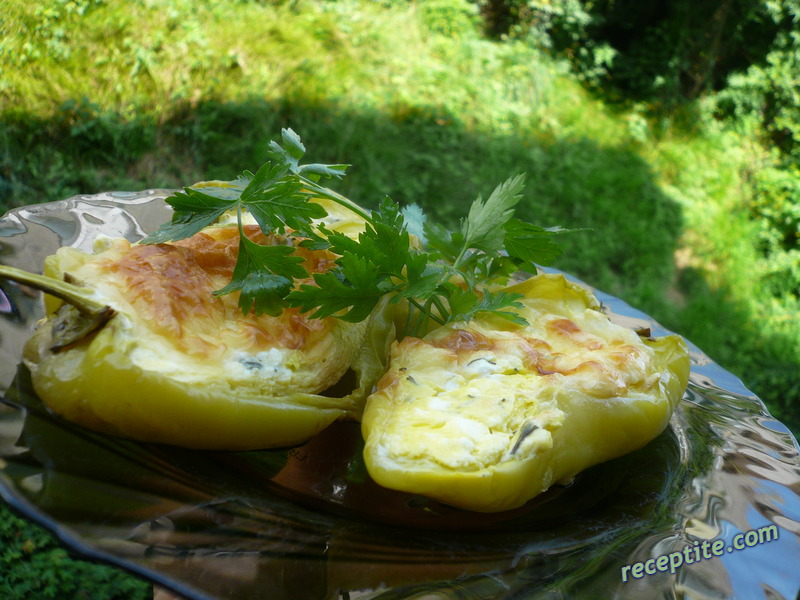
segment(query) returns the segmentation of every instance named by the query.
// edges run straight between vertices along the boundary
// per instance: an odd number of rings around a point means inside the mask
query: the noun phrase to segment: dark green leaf
[[[503,310],[501,309],[523,308],[523,305],[517,301],[525,296],[521,294],[515,293],[500,292],[494,294],[485,289],[483,296],[474,308],[474,313],[489,312],[519,325],[526,325],[529,323],[516,312],[512,310]]]
[[[280,163],[274,165],[268,161],[254,174],[245,171],[242,180],[248,183],[241,192],[240,197],[243,202],[246,202],[254,196],[279,184],[288,173],[288,168]]]
[[[214,293],[220,295],[237,291],[241,291],[238,304],[244,315],[253,311],[257,316],[265,313],[271,316],[279,316],[285,307],[284,298],[292,290],[292,280],[264,271],[249,271],[242,280],[232,280],[230,284]]]
[[[449,322],[469,321],[477,314],[483,312],[489,312],[523,326],[528,323],[514,311],[502,310],[509,308],[523,308],[517,301],[523,296],[519,294],[511,294],[504,292],[494,294],[487,290],[483,290],[483,294],[479,297],[474,291],[462,289],[450,284],[446,289],[447,296],[451,311]]]
[[[387,198],[372,214],[370,221],[363,232],[355,240],[341,233],[320,228],[321,233],[327,237],[331,251],[343,257],[356,256],[370,264],[372,269],[383,277],[393,276],[402,278],[405,267],[411,261],[409,235],[403,228],[403,219],[397,205]],[[338,264],[345,264],[339,259]]]
[[[513,218],[513,210],[521,197],[523,176],[512,177],[497,187],[485,202],[480,197],[473,203],[459,231],[452,233],[440,226],[427,222],[423,211],[414,205],[401,209],[387,197],[370,215],[355,206],[349,207],[367,220],[367,228],[354,239],[316,223],[327,214],[322,206],[311,201],[316,194],[348,206],[350,202],[316,183],[322,178],[341,179],[348,165],[299,164],[307,151],[299,136],[289,128],[281,131],[281,143],[271,142],[268,151],[270,159],[255,173],[247,171],[230,184],[200,184],[177,194],[170,200],[175,212],[172,221],[145,241],[167,241],[193,235],[217,220],[226,210],[238,209],[241,223],[242,210],[249,211],[267,236],[275,231],[302,239],[302,247],[318,250],[326,249],[338,256],[334,270],[313,275],[316,285],[305,284],[295,289],[297,279],[309,277],[292,246],[261,246],[246,238],[241,230],[239,255],[230,283],[215,294],[239,291],[242,310],[278,314],[285,305],[297,306],[316,319],[333,315],[353,322],[367,317],[383,295],[394,294],[392,301],[409,300],[409,323],[418,325],[433,317],[439,323],[469,319],[481,312],[489,312],[518,323],[523,322],[514,311],[517,296],[477,289],[491,281],[506,277],[519,267],[535,270],[535,263],[548,264],[561,252],[551,239],[558,230],[537,227]],[[411,235],[427,243],[427,253],[411,247]]]
[[[321,225],[319,228],[320,233],[328,240],[328,248],[335,254],[342,256],[353,254],[351,255],[363,256],[363,250],[358,241],[340,232],[330,230]],[[322,245],[318,241],[316,245]]]
[[[479,198],[472,204],[467,219],[461,223],[465,247],[477,249],[489,253],[495,253],[503,247],[504,232],[503,225],[512,217],[514,208],[521,198],[521,192],[524,185],[524,179],[523,175],[517,175],[497,186],[485,203]]]
[[[381,273],[401,276],[409,257],[409,234],[404,231],[397,231],[382,223],[375,223],[374,228],[368,225],[365,231],[358,236],[362,255],[369,259]]]
[[[236,200],[222,199],[191,188],[187,188],[182,192],[177,192],[166,200],[174,209],[171,222],[163,225],[151,235],[141,241],[146,244],[159,243],[189,238],[215,222],[223,213],[236,207]]]
[[[425,225],[425,231],[427,239],[427,248],[435,253],[434,258],[442,259],[452,263],[456,260],[464,243],[463,235],[459,232],[451,232],[447,229],[439,224],[428,221]]]
[[[563,231],[559,229],[546,229],[514,218],[509,220],[504,226],[505,234],[504,246],[510,256],[523,261],[521,267],[532,272],[536,272],[535,264],[549,265],[563,252],[553,239],[554,235]]]
[[[407,279],[411,282],[422,277],[426,276],[433,271],[444,274],[446,267],[441,263],[433,261],[430,254],[414,249],[409,249],[406,265],[406,273]]]
[[[392,301],[396,302],[403,298],[414,298],[423,302],[423,303],[436,294],[440,292],[439,287],[447,272],[443,265],[432,263],[419,273],[417,269],[409,270],[408,282]]]
[[[464,320],[468,320],[473,313],[475,307],[478,303],[479,299],[477,295],[470,290],[461,288],[452,284],[442,287],[446,295],[451,313],[450,321]]]
[[[232,199],[224,199],[190,187],[181,192],[177,192],[172,196],[166,199],[166,202],[172,206],[176,213],[190,213],[194,215],[219,214],[236,206],[236,201]]]
[[[346,169],[350,166],[345,164],[337,164],[329,165],[313,163],[311,164],[303,165],[299,167],[299,173],[306,176],[313,175],[329,178],[341,179],[345,175]]]
[[[310,318],[322,318],[335,315],[346,321],[357,322],[364,320],[383,296],[391,291],[391,285],[379,276],[368,262],[360,257],[349,255],[343,258],[343,267],[340,273],[329,272],[314,274],[315,285],[301,285],[299,289],[289,294],[286,300],[293,306],[299,307],[302,312],[314,311]],[[347,272],[347,277],[342,275]]]
[[[279,315],[283,307],[282,299],[291,291],[294,279],[309,277],[308,273],[301,264],[304,259],[293,254],[294,248],[290,246],[262,246],[241,235],[239,253],[230,284],[213,293],[219,296],[241,290],[239,305],[245,315],[252,310],[258,315],[265,312],[271,315]]]
[[[300,232],[306,239],[303,239],[299,244],[299,246],[312,250],[327,250],[331,248],[331,243],[328,238],[311,229]],[[320,225],[319,229],[324,231],[324,227]]]
[[[521,265],[514,259],[510,257],[501,255],[493,259],[485,264],[485,268],[484,279],[493,279],[506,280],[520,270]]]
[[[327,213],[320,204],[308,202],[309,195],[302,191],[302,185],[299,181],[285,180],[273,185],[263,187],[251,193],[247,201],[242,202],[245,207],[253,216],[264,232],[277,230],[283,233],[285,226],[298,231],[306,231],[310,228],[311,220],[325,217]]]
[[[389,197],[385,196],[377,208],[372,213],[372,218],[370,221],[372,224],[381,223],[399,232],[405,230],[405,220],[398,205]]]

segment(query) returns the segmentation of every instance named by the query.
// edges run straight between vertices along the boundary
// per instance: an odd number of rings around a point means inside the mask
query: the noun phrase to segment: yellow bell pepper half
[[[367,401],[361,427],[365,442],[364,457],[369,474],[380,486],[425,495],[452,506],[489,513],[518,507],[556,483],[567,481],[588,467],[635,450],[658,436],[665,428],[686,387],[690,368],[686,343],[677,334],[650,340],[612,322],[603,314],[593,294],[559,275],[537,275],[506,290],[523,294],[521,314],[530,325],[520,327],[493,315],[444,326],[421,338],[406,338],[392,345],[389,369]]]
[[[119,239],[99,239],[94,255],[64,247],[46,260],[43,276],[38,276],[38,286],[54,294],[59,288],[69,293],[46,297],[49,314],[26,345],[23,360],[31,371],[34,390],[49,408],[70,421],[101,432],[139,440],[193,448],[243,450],[300,444],[338,419],[359,417],[366,397],[385,370],[385,356],[394,332],[391,320],[378,310],[366,321],[353,324],[334,318],[312,319],[289,308],[279,316],[243,314],[237,304],[239,294],[211,295],[230,281],[238,242],[238,227],[217,224],[188,239],[166,244],[138,245]],[[311,274],[325,269],[335,258],[326,251],[296,249]],[[248,236],[260,243],[282,243],[286,240],[266,240],[256,225],[245,225]],[[5,267],[5,276],[16,276]]]

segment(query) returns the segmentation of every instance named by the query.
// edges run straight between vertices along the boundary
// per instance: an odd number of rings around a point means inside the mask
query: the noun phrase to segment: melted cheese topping
[[[61,263],[54,268],[79,284],[92,288],[98,300],[111,306],[119,313],[115,321],[121,344],[129,344],[128,355],[142,369],[164,372],[177,381],[201,382],[205,380],[226,381],[232,387],[245,385],[270,394],[300,392],[317,393],[335,383],[349,366],[358,348],[362,326],[355,327],[334,319],[310,319],[291,308],[278,316],[243,314],[238,305],[239,292],[217,296],[212,293],[230,282],[238,253],[239,236],[237,226],[213,226],[190,238],[170,243],[146,245],[132,244],[123,239],[99,240],[97,254],[90,256],[73,249],[62,249],[57,256]],[[305,259],[303,265],[312,275],[330,268],[335,256],[326,251],[313,251],[298,247],[294,252]],[[254,242],[265,245],[292,243],[282,236],[265,236],[257,225],[244,225],[245,233]]]
[[[654,365],[654,352],[632,331],[613,324],[594,305],[578,299],[538,297],[534,295],[522,301],[526,305],[522,313],[530,325],[519,328],[506,328],[498,318],[477,319],[468,324],[457,324],[439,328],[423,339],[407,338],[393,346],[390,369],[379,383],[377,393],[369,399],[365,418],[381,421],[370,429],[370,445],[387,468],[422,468],[427,465],[464,472],[480,470],[507,461],[524,460],[552,447],[552,435],[562,424],[565,415],[559,407],[559,394],[579,394],[598,400],[649,393],[659,382],[660,374]]]

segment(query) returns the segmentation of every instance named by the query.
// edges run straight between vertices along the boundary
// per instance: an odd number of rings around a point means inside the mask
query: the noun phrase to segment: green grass
[[[352,163],[350,174],[337,189],[369,207],[387,194],[400,203],[418,203],[439,220],[452,225],[477,194],[487,195],[495,185],[517,171],[528,174],[521,216],[538,224],[591,229],[563,237],[565,253],[556,265],[648,312],[665,325],[687,336],[762,396],[776,415],[800,432],[800,328],[796,298],[771,296],[760,283],[767,268],[756,252],[759,224],[750,215],[753,176],[771,164],[769,154],[753,139],[714,121],[709,97],[667,117],[650,115],[646,106],[612,107],[585,91],[560,64],[520,43],[482,40],[467,17],[455,29],[435,11],[418,11],[419,4],[360,2],[138,1],[135,11],[128,2],[76,0],[37,4],[6,0],[0,47],[0,208],[57,200],[79,192],[185,186],[201,179],[230,178],[263,162],[267,142],[288,125],[301,134],[314,161]],[[0,514],[15,529],[2,531],[12,551],[32,561],[39,551],[24,555],[36,530]]]
[[[47,531],[29,523],[12,512],[5,505],[0,504],[0,585],[0,596],[5,600],[147,600],[152,598],[152,587],[147,583],[112,567],[74,559]]]

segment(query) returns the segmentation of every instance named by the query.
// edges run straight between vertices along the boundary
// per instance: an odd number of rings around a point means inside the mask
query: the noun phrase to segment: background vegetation
[[[435,0],[329,1],[55,0],[35,2],[4,0],[0,42],[0,209],[106,190],[185,186],[203,179],[228,179],[263,162],[266,144],[286,125],[301,133],[314,160],[354,165],[338,190],[369,206],[387,194],[400,203],[417,202],[439,220],[452,225],[473,199],[517,171],[528,174],[522,217],[543,226],[588,227],[592,230],[562,238],[566,252],[556,265],[631,303],[692,340],[719,363],[741,377],[787,425],[800,432],[800,36],[799,0],[676,0],[670,3],[627,0]],[[146,598],[146,585],[106,568],[70,562],[52,539],[3,510],[0,596],[11,598]]]

